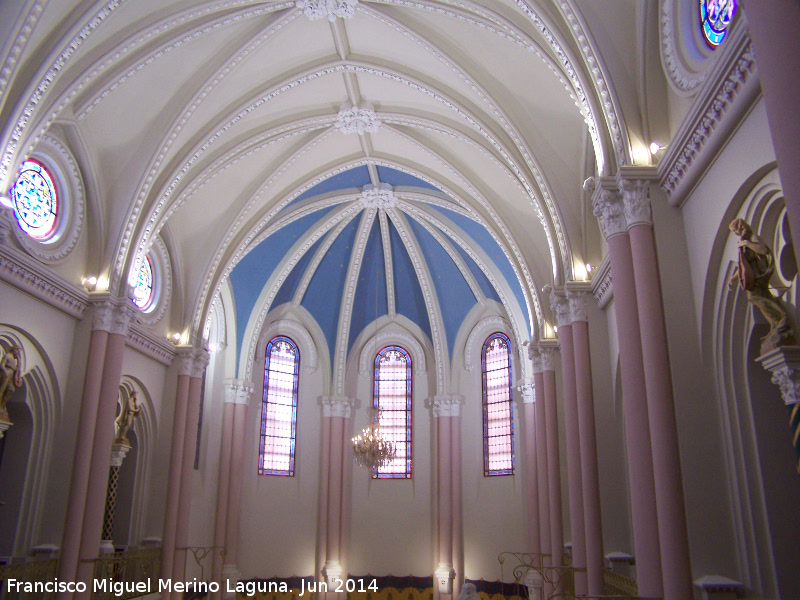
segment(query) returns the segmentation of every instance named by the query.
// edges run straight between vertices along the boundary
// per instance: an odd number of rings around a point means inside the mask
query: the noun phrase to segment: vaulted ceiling
[[[604,0],[602,12],[593,0],[364,0],[320,2],[350,14],[314,14],[315,2],[232,0],[206,2],[125,0],[98,2],[73,0],[45,5],[13,0],[0,4],[0,35],[23,42],[12,67],[28,77],[0,80],[5,149],[0,176],[9,183],[19,163],[47,130],[59,129],[79,162],[86,188],[91,230],[83,270],[104,273],[111,289],[122,289],[147,250],[159,236],[169,250],[177,293],[169,327],[198,331],[217,292],[230,281],[235,296],[240,342],[251,315],[289,301],[304,307],[320,324],[332,351],[338,338],[348,345],[376,316],[404,314],[428,334],[437,313],[450,347],[462,319],[476,303],[501,302],[520,337],[532,338],[548,319],[547,300],[539,297],[541,286],[583,277],[583,264],[601,258],[599,234],[581,183],[588,175],[612,173],[632,155],[622,108],[635,103],[635,86],[619,98],[602,53],[613,58],[613,77],[626,79],[634,69],[636,1]],[[352,311],[345,332],[338,322],[343,309]]]

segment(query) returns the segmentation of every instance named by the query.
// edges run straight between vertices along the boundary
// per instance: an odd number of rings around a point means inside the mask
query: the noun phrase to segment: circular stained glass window
[[[153,300],[153,270],[150,257],[146,256],[139,269],[134,289],[134,295],[133,302],[138,308],[144,311],[151,307]]]
[[[52,177],[46,168],[36,160],[30,159],[23,162],[19,176],[12,189],[12,200],[16,217],[21,228],[34,239],[41,240],[46,240],[54,234],[58,209],[58,201],[55,184]]]
[[[725,36],[732,20],[736,9],[736,0],[700,0],[701,24],[706,41],[713,47],[717,46],[721,43]]]

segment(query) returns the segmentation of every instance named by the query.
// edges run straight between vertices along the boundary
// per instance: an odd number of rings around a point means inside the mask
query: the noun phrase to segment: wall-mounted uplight
[[[97,277],[93,276],[89,276],[82,279],[82,285],[88,290],[86,291],[92,292],[96,290],[97,285],[98,281]]]
[[[659,152],[667,147],[666,145],[662,145],[655,141],[653,141],[650,145],[650,150],[651,154],[655,155],[659,153]]]
[[[168,337],[169,340],[176,344],[180,342],[181,338],[181,334],[179,332],[175,332],[171,334]]]
[[[5,194],[0,194],[0,205],[1,205],[8,208],[13,208],[13,203],[9,195],[4,193]]]
[[[586,263],[585,267],[588,274],[589,272],[589,275],[592,271],[593,267],[590,263]]]

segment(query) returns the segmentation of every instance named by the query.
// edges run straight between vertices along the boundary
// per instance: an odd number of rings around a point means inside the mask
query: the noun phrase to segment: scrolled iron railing
[[[36,560],[22,563],[4,564],[0,565],[0,600],[50,600],[56,596],[54,591],[45,591],[44,582],[53,582],[56,578],[58,562],[54,559],[48,560]],[[35,589],[31,591],[24,591],[27,586],[23,585],[10,589],[7,584],[10,579],[17,582],[30,583],[34,588],[36,583],[41,583],[41,589]]]
[[[94,566],[94,581],[92,587],[92,600],[123,600],[140,597],[147,594],[158,592],[158,583],[160,572],[161,548],[105,555],[93,560]]]

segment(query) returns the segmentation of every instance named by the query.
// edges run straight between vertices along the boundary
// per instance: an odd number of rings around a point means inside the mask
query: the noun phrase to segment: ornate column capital
[[[588,293],[584,291],[577,291],[567,290],[567,300],[569,308],[570,318],[570,322],[580,321],[584,322],[588,321],[586,297]]]
[[[618,190],[605,180],[600,180],[595,190],[592,198],[593,214],[598,218],[601,230],[606,240],[614,236],[626,233],[627,229],[626,225],[627,223],[622,199]]]
[[[653,226],[652,213],[649,195],[649,181],[644,179],[630,179],[619,177],[618,179],[619,189],[621,190],[627,229],[637,225],[642,225]]]
[[[534,404],[536,401],[536,393],[535,384],[532,379],[525,379],[517,385],[517,390],[521,392],[523,404]]]
[[[465,401],[463,396],[459,395],[436,395],[432,398],[429,398],[426,402],[426,406],[430,409],[434,418],[443,417],[456,417],[460,416],[460,410]]]
[[[783,400],[788,407],[800,403],[800,346],[784,346],[763,355],[756,359],[767,370],[772,374],[772,383],[779,386]]]
[[[568,326],[572,323],[570,312],[570,308],[567,299],[564,295],[557,293],[554,289],[550,295],[550,302],[551,308],[556,315],[556,318],[558,327]]]
[[[558,348],[548,347],[540,347],[540,355],[542,367],[542,371],[555,371],[555,367],[556,359],[558,352]]]
[[[349,418],[355,405],[355,399],[344,396],[324,396],[320,398],[323,417],[336,417]]]
[[[127,300],[115,298],[108,294],[103,293],[98,295],[91,300],[93,308],[93,330],[102,330],[112,334],[127,335],[130,324],[134,322],[138,312],[134,305]]]
[[[247,405],[254,390],[254,386],[248,381],[237,379],[227,379],[224,383],[224,387],[225,393],[224,402],[231,404],[240,404]]]
[[[194,348],[190,346],[180,346],[176,348],[176,359],[179,375],[185,375],[191,377],[194,369],[194,359],[195,357]]]
[[[192,367],[191,377],[196,378],[202,378],[205,370],[209,362],[210,356],[209,352],[204,349],[196,349],[194,355],[194,359]]]

